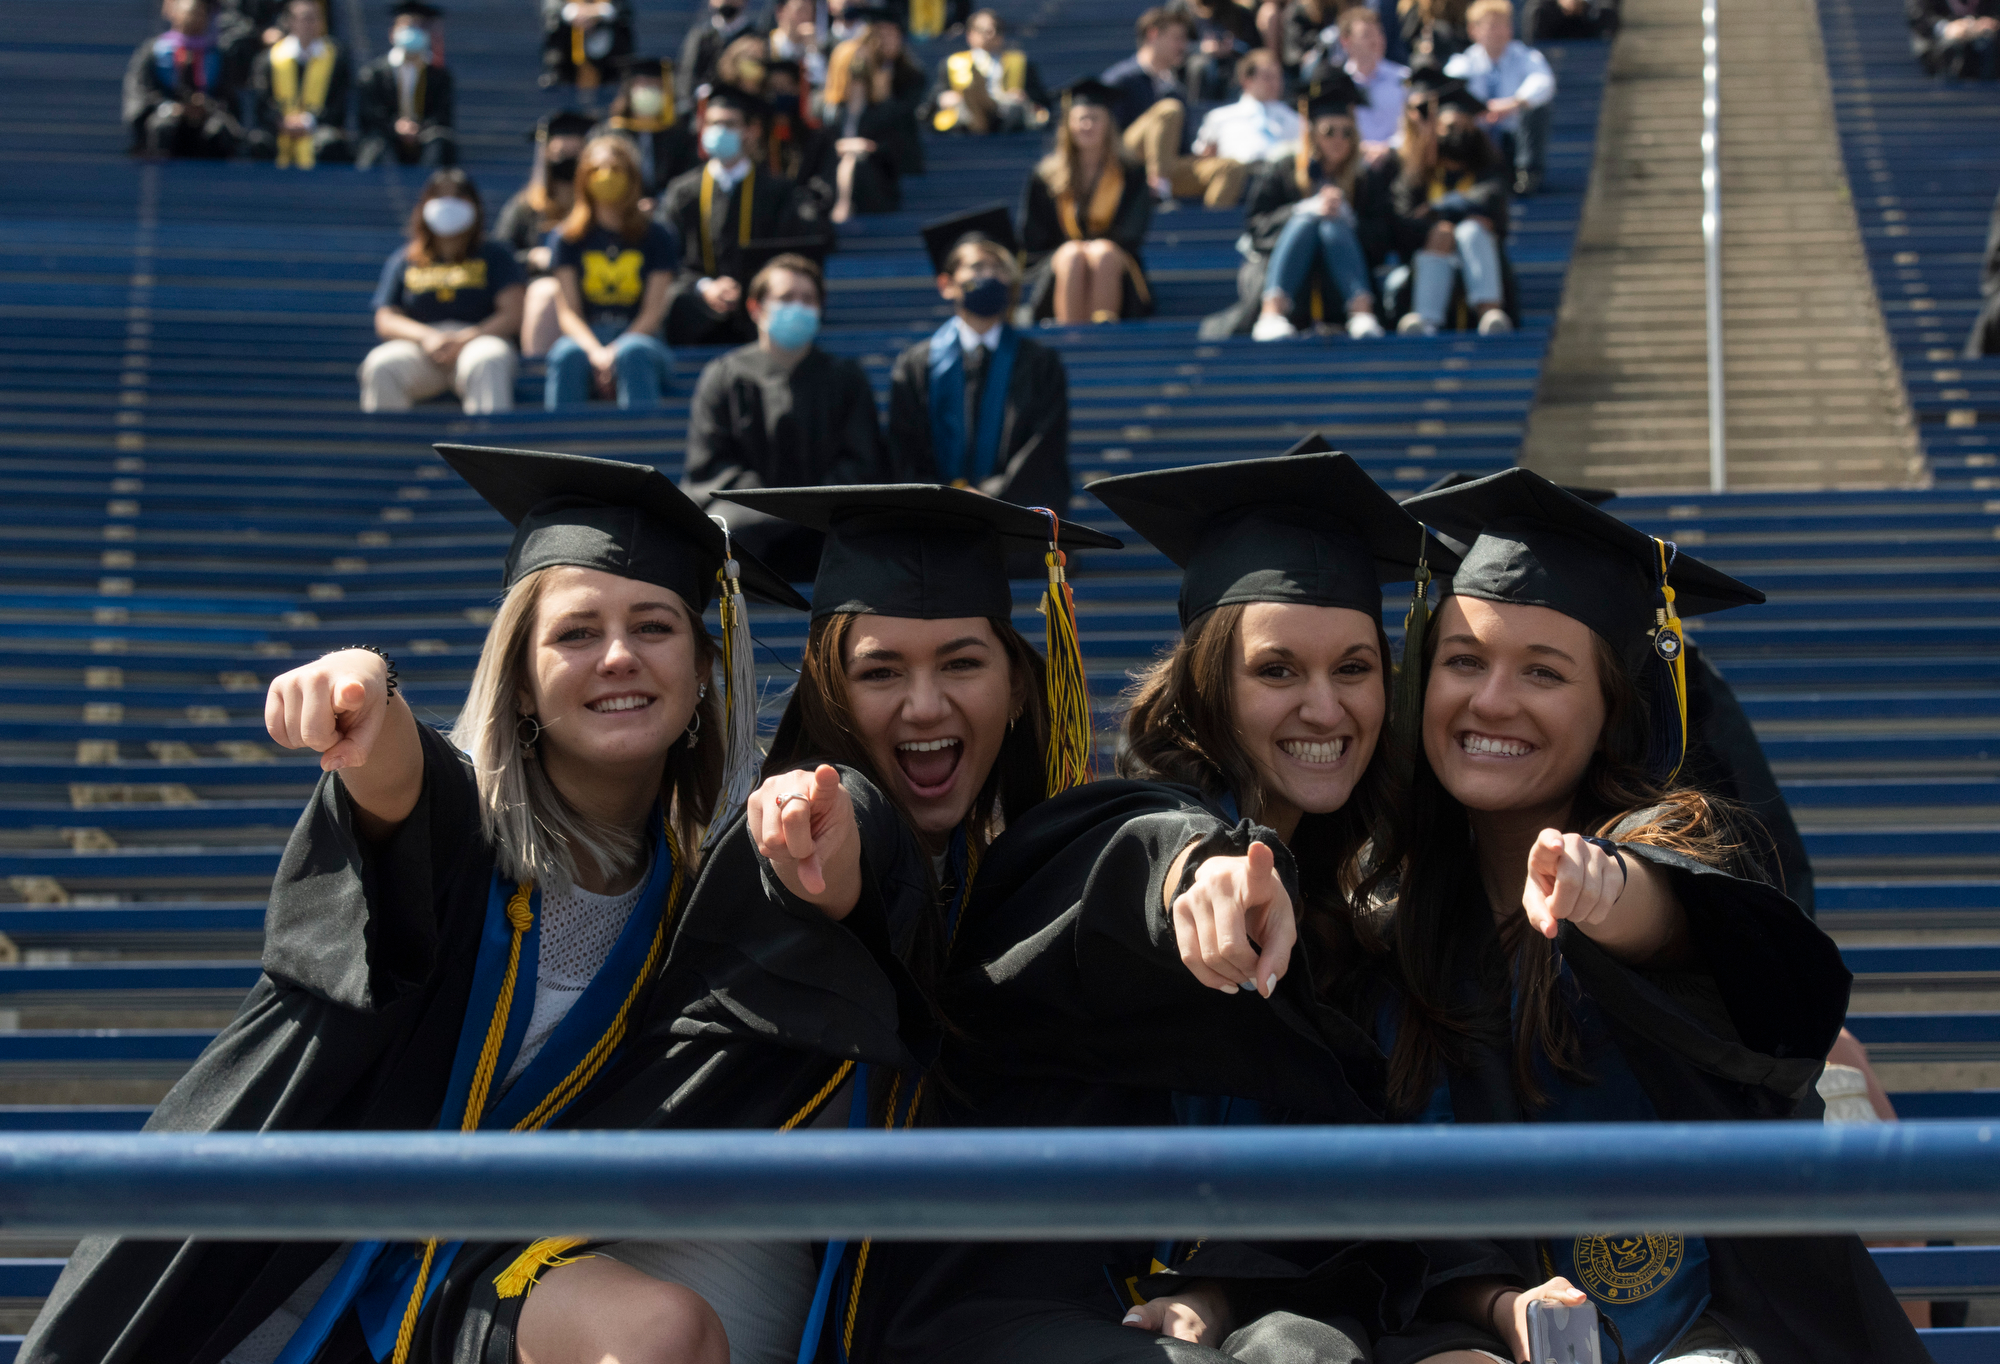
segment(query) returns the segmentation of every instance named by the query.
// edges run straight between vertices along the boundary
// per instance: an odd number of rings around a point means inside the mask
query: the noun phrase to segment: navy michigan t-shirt
[[[627,242],[618,234],[593,222],[578,242],[565,242],[558,229],[548,237],[553,269],[568,266],[577,271],[585,321],[594,329],[608,327],[627,328],[639,310],[650,275],[677,270],[682,250],[676,233],[657,223],[649,224],[645,235],[636,243]]]
[[[495,296],[504,288],[525,283],[525,277],[512,252],[505,245],[488,241],[462,261],[419,264],[410,261],[407,244],[388,257],[370,307],[395,306],[416,321],[430,326],[449,321],[477,325],[493,314]]]

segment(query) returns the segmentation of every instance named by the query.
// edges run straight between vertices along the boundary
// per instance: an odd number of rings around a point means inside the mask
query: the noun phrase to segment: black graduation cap
[[[1308,119],[1350,113],[1355,107],[1368,105],[1370,101],[1368,96],[1345,71],[1334,71],[1317,76],[1306,93],[1306,110]]]
[[[1046,549],[1052,522],[1046,511],[1022,507],[964,489],[926,483],[724,491],[716,496],[824,533],[826,539],[813,589],[812,618],[851,612],[921,619],[1010,616],[1013,604],[1004,561],[1009,549]],[[1057,544],[1065,553],[1078,548],[1121,548],[1119,539],[1062,521]]]
[[[411,15],[427,20],[435,20],[443,17],[445,12],[442,8],[425,0],[395,0],[390,9],[391,16]]]
[[[1072,83],[1062,90],[1065,106],[1081,105],[1115,109],[1120,101],[1119,92],[1102,81],[1092,77],[1085,77]]]
[[[621,78],[628,79],[634,76],[654,76],[664,78],[665,73],[671,71],[673,66],[672,60],[655,55],[629,54],[611,59],[609,65]]]
[[[782,578],[737,545],[726,545],[723,531],[670,480],[650,466],[551,452],[439,444],[434,449],[479,493],[517,528],[503,571],[505,587],[536,570],[558,564],[586,567],[670,588],[699,614],[713,597],[726,549],[738,562],[743,591],[769,602],[804,610],[807,604]]]
[[[1421,489],[1413,497],[1444,490],[1475,481],[1482,476],[1462,471],[1453,471],[1440,477]],[[1593,505],[1599,505],[1618,496],[1617,490],[1573,485],[1558,485],[1566,492]]]
[[[1516,468],[1409,499],[1402,509],[1468,548],[1452,580],[1451,593],[1493,601],[1531,604],[1556,610],[1592,628],[1631,662],[1642,659],[1665,605],[1661,585],[1671,587],[1673,612],[1683,618],[1765,601],[1763,593],[1644,533],[1527,469]]]
[[[945,262],[956,245],[967,237],[980,237],[995,243],[1011,254],[1019,250],[1010,207],[1005,202],[996,202],[975,209],[938,219],[921,226],[920,231],[935,272],[945,272]]]
[[[1178,613],[1184,630],[1216,606],[1252,602],[1281,602],[1353,608],[1379,619],[1382,583],[1411,580],[1420,554],[1433,569],[1449,573],[1458,557],[1424,530],[1353,460],[1314,434],[1280,456],[1113,476],[1090,483],[1089,490],[1183,570]]]
[[[1485,101],[1475,94],[1463,80],[1445,74],[1442,67],[1428,64],[1413,68],[1407,80],[1408,93],[1425,95],[1434,99],[1440,108],[1456,108],[1469,113],[1483,113],[1486,106]]]
[[[529,142],[545,142],[551,138],[563,136],[585,136],[596,126],[598,119],[575,109],[566,109],[544,114],[528,137]]]
[[[705,97],[707,107],[721,107],[735,109],[748,121],[768,122],[772,112],[770,104],[759,96],[728,83],[719,82],[710,86]]]
[[[892,7],[885,5],[866,5],[858,7],[850,7],[842,17],[849,24],[895,23],[900,26],[903,22],[900,14]]]
[[[772,76],[788,74],[802,81],[804,77],[803,69],[797,60],[790,58],[774,58],[763,63],[767,81]]]

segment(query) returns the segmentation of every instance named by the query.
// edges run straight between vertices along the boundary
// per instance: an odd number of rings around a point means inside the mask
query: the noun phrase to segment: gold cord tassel
[[[1674,694],[1678,743],[1673,766],[1664,779],[1665,783],[1671,783],[1684,763],[1688,739],[1687,713],[1686,646],[1685,630],[1674,606],[1677,594],[1667,581],[1670,562],[1667,543],[1655,538],[1660,563],[1662,606],[1656,610],[1655,651],[1668,666]]]
[[[502,1299],[519,1297],[531,1290],[543,1270],[574,1262],[583,1258],[569,1253],[587,1244],[586,1240],[578,1238],[543,1239],[534,1242],[499,1275],[494,1280],[497,1296]]]
[[[909,31],[912,38],[927,40],[936,37],[943,32],[946,8],[943,0],[911,0],[909,8]]]
[[[1057,519],[1051,511],[1051,541],[1046,556],[1048,583],[1040,609],[1046,620],[1047,694],[1050,727],[1046,766],[1051,796],[1092,780],[1094,731],[1087,680],[1080,645],[1073,594],[1066,580],[1066,557],[1056,544]]]
[[[740,565],[729,552],[730,541],[727,526],[723,524],[725,558],[718,572],[722,670],[724,681],[723,708],[724,779],[703,842],[704,851],[713,847],[754,788],[762,758],[756,739],[757,710],[755,665],[744,597],[740,585]],[[710,518],[722,524],[722,517]]]

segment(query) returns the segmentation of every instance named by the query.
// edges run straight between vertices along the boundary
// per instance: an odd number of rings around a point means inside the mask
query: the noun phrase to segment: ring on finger
[[[778,796],[776,803],[777,807],[781,812],[789,801],[804,801],[809,802],[810,797],[801,793],[791,792]]]

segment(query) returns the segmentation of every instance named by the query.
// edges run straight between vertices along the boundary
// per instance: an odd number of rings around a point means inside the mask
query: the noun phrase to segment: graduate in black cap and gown
[[[816,262],[795,253],[775,255],[750,280],[745,308],[758,338],[707,363],[698,381],[690,407],[682,488],[714,514],[727,518],[734,534],[790,580],[804,581],[814,574],[822,541],[816,530],[737,502],[716,506],[710,500],[746,489],[875,483],[894,476],[868,377],[858,361],[823,350],[815,344],[824,304],[824,278]]]
[[[1054,798],[1014,824],[980,869],[939,1002],[952,1027],[937,1069],[949,1098],[939,1120],[966,1126],[1090,1126],[1377,1121],[1383,1065],[1366,1031],[1318,998],[1314,955],[1364,879],[1359,853],[1384,813],[1391,785],[1389,651],[1381,623],[1382,583],[1410,576],[1420,555],[1443,569],[1455,562],[1352,461],[1313,437],[1288,455],[1099,480],[1091,490],[1182,568],[1180,641],[1135,683],[1119,780],[1102,780]],[[863,1293],[855,1356],[896,1364],[926,1360],[1190,1364],[1234,1358],[1338,1364],[1365,1358],[1365,1336],[1412,1317],[1430,1269],[1424,1252],[1406,1245],[1312,1246],[1067,1242],[1054,1244],[876,1246],[875,1284]],[[1219,949],[1218,931],[1252,947]],[[1183,1292],[1191,1276],[1209,1297]]]
[[[631,1034],[631,998],[660,966],[673,919],[694,883],[698,838],[755,780],[756,747],[727,738],[754,732],[753,689],[714,679],[718,650],[700,620],[723,576],[725,625],[741,616],[743,592],[801,608],[805,603],[650,467],[559,454],[440,445],[442,456],[515,526],[502,603],[451,737],[420,724],[396,689],[394,666],[377,651],[341,650],[273,681],[266,716],[278,744],[319,750],[324,774],[289,843],[269,899],[262,976],[235,1018],[154,1111],[149,1131],[535,1130],[558,1118]],[[22,1349],[25,1360],[356,1364],[404,1356],[406,1306],[451,1266],[457,1244],[150,1241],[99,1236],[78,1247]],[[750,649],[746,627],[727,643],[737,657]]]
[[[1725,677],[1692,638],[1686,646],[1688,752],[1681,774],[1688,785],[1736,803],[1758,826],[1745,851],[1760,864],[1764,878],[1785,892],[1810,918],[1815,915],[1813,872],[1803,840],[1752,724]],[[1615,490],[1564,485],[1564,491],[1596,506],[1619,496]],[[1440,477],[1421,491],[1428,493],[1472,482],[1477,476],[1456,471]]]
[[[683,243],[682,266],[674,281],[666,326],[669,344],[743,344],[756,338],[756,326],[744,309],[744,289],[755,270],[746,253],[753,243],[776,239],[817,241],[822,252],[831,242],[831,232],[820,218],[818,202],[801,192],[795,182],[756,163],[759,130],[768,127],[770,108],[762,99],[729,85],[713,86],[698,113],[698,138],[705,162],[672,180],[653,208],[654,220],[677,230]]]
[[[671,60],[653,56],[634,55],[617,59],[621,80],[606,119],[592,132],[618,132],[631,139],[638,148],[644,195],[649,198],[660,194],[674,179],[701,166],[703,158],[688,122],[681,119],[675,104],[675,71]]]
[[[1155,304],[1143,264],[1143,243],[1151,224],[1154,202],[1142,168],[1125,154],[1113,109],[1119,93],[1096,79],[1084,79],[1066,88],[1054,148],[1032,171],[1024,187],[1020,223],[1031,315],[1064,323],[1103,322],[1150,315]]]
[[[1007,553],[1050,546],[1050,515],[933,484],[743,492],[742,500],[826,536],[803,665],[772,744],[764,781],[711,847],[631,1046],[578,1103],[572,1124],[600,1127],[904,1127],[927,1105],[940,1026],[930,1003],[967,891],[1004,829],[1082,773],[1076,741],[1050,748],[1052,697],[1081,695],[1073,609],[1060,583],[1045,600],[1073,640],[1052,671],[1012,626]],[[649,1358],[650,1302],[691,1288],[721,1317],[733,1364],[844,1358],[845,1307],[868,1254],[861,1244],[702,1242],[589,1244],[571,1240],[480,1251],[444,1288],[417,1328],[421,1360],[539,1358],[556,1340],[576,1358]],[[1117,547],[1116,539],[1062,523],[1056,546]]]
[[[596,121],[578,110],[563,110],[542,116],[527,139],[535,146],[529,181],[506,201],[488,236],[508,245],[531,280],[548,276],[554,262],[546,238],[567,217],[575,202],[575,180],[582,149]],[[526,354],[543,354],[556,334],[552,324],[547,338],[539,347],[530,348],[524,327],[523,348]],[[552,310],[554,293],[551,282],[544,306]]]
[[[1851,980],[1835,946],[1785,895],[1756,877],[1725,811],[1682,781],[1687,748],[1684,617],[1760,602],[1763,595],[1521,468],[1409,500],[1403,509],[1468,549],[1410,667],[1423,670],[1421,740],[1407,813],[1376,855],[1401,874],[1393,905],[1354,921],[1360,958],[1349,1010],[1372,1022],[1389,1060],[1389,1103],[1395,1117],[1424,1122],[1588,1122],[1819,1118],[1815,1081],[1842,1025]],[[1500,1244],[1516,1267],[1494,1281],[1469,1280],[1432,1295],[1440,1324],[1377,1340],[1377,1360],[1390,1364],[1471,1348],[1521,1357],[1522,1297],[1493,1289],[1550,1281],[1530,1294],[1593,1304],[1635,1362],[1699,1358],[1783,1364],[1877,1364],[1929,1357],[1856,1237],[1698,1237],[1660,1228]]]
[[[426,0],[399,0],[394,6],[389,52],[362,67],[355,84],[359,138],[356,155],[356,167],[366,169],[388,155],[401,165],[449,166],[457,163],[452,72],[441,60],[432,60],[432,26],[445,12]]]
[[[1067,508],[1073,490],[1068,460],[1069,410],[1066,373],[1059,353],[1022,334],[1010,321],[1019,299],[1021,276],[1010,213],[1002,203],[928,224],[921,231],[938,279],[939,294],[953,306],[953,314],[933,336],[902,351],[891,372],[888,439],[899,476],[965,486],[1020,505]]]

